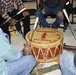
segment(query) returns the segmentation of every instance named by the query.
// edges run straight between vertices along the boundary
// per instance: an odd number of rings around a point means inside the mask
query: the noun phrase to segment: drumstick
[[[34,28],[34,29],[31,36],[30,41],[31,43],[34,33],[35,29],[36,29],[39,18],[37,17],[35,21]]]
[[[37,25],[39,18],[37,16],[34,24],[34,30],[32,32],[31,37],[28,43],[26,44],[30,44],[29,45],[31,48],[31,44],[34,33],[37,26]],[[25,47],[25,44],[24,45]],[[31,55],[31,52],[30,53]]]
[[[25,10],[27,8],[24,8],[21,10],[16,14],[11,18],[13,18]],[[1,26],[8,22],[10,20],[12,19],[10,19],[8,20],[7,20],[0,25]]]
[[[17,15],[19,14],[25,10],[27,9],[25,8],[24,8],[18,12]]]
[[[32,40],[35,30],[36,29],[39,18],[37,16],[34,24],[34,30],[32,32],[31,37],[29,43],[30,47],[31,45]]]
[[[63,48],[68,51],[72,51],[72,52],[76,51],[76,46],[66,45],[64,42],[64,47]]]
[[[18,20],[17,19],[17,23],[23,19],[26,17],[24,17]],[[14,25],[9,25],[12,27]]]
[[[39,18],[37,16],[36,19],[34,26],[34,30],[37,26],[37,25]]]

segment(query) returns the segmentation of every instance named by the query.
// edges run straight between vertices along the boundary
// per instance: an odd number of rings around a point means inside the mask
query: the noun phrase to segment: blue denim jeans
[[[7,62],[6,65],[7,65],[8,75],[29,75],[29,74],[34,67],[36,63],[36,62],[35,58],[31,55],[26,55],[28,56],[22,56],[19,60],[11,62]]]
[[[76,75],[76,69],[74,65],[74,53],[69,52],[65,52],[67,53],[62,54],[60,58],[60,64],[62,75]]]
[[[61,18],[57,16],[57,12],[59,11],[59,7],[52,8],[46,7],[45,6],[45,11],[46,9],[45,14],[42,14],[42,12],[41,8],[38,9],[35,14],[38,18],[39,16],[39,20],[43,28],[44,27],[50,27],[50,26],[46,20],[44,16],[44,15],[53,14],[56,16],[56,19],[52,25],[52,27],[57,29],[60,24],[61,24],[64,19],[64,16]]]

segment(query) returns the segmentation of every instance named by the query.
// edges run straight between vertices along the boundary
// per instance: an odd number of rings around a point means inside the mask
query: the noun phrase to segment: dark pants
[[[27,16],[23,19],[22,19],[23,25],[23,32],[24,30],[23,34],[24,38],[28,31],[29,33],[30,30],[30,16],[29,15]],[[14,17],[14,19],[19,20],[22,18],[23,18],[23,15],[21,14],[16,15],[17,13],[18,11],[14,9],[10,14],[8,11],[8,15],[12,17],[15,15],[17,16]],[[10,36],[8,37],[12,37],[10,35],[9,29],[8,31],[9,24],[10,26],[9,22],[5,23],[4,25],[0,26],[4,32],[8,34]],[[21,29],[20,22],[19,22],[15,25],[17,30],[20,31],[21,31]],[[4,22],[7,20],[3,19],[0,15],[0,25]]]

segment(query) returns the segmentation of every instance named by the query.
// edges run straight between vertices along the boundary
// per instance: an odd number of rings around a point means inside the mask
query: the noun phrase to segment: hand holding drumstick
[[[31,47],[30,44],[26,44],[22,51],[24,55],[29,55],[31,51]]]
[[[24,43],[24,47],[25,46],[23,50],[22,51],[24,55],[26,55],[30,54],[32,49],[31,48],[31,44],[34,33],[35,30],[37,25],[37,22],[39,18],[37,16],[36,21],[34,25],[35,26],[30,39],[29,43],[25,45]]]
[[[22,14],[24,17],[22,19],[18,20],[17,20],[13,18],[9,21],[11,25],[16,25],[18,21],[22,20],[23,19],[30,14],[26,11],[23,11]]]

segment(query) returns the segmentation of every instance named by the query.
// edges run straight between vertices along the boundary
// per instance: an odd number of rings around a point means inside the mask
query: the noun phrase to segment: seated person
[[[13,48],[12,47],[9,42],[7,37],[6,36],[1,30],[0,28],[0,75],[29,75],[29,74],[34,67],[36,63],[36,62],[35,58],[31,55],[30,54],[31,48],[29,44],[25,44],[27,45],[22,49],[24,50],[16,50]]]
[[[15,0],[17,6],[17,9],[15,8],[15,6],[14,6],[14,0],[1,0],[1,3],[0,6],[1,6],[1,10],[0,11],[1,15],[0,15],[0,24],[1,26],[0,26],[4,32],[7,33],[10,36],[9,30],[8,30],[8,27],[9,25],[15,25],[18,31],[20,31],[20,26],[19,25],[20,25],[18,21],[22,18],[24,17],[24,19],[22,19],[22,22],[23,22],[23,28],[24,30],[23,30],[24,32],[23,32],[23,35],[25,37],[26,34],[27,34],[28,31],[30,31],[30,16],[29,16],[29,12],[27,12],[26,10],[21,13],[17,15],[17,12],[19,12],[19,10],[22,10],[23,8],[25,8],[22,2],[22,0]],[[7,23],[3,24],[5,21],[9,21]],[[19,9],[17,10],[17,9]],[[11,23],[9,24],[9,23]],[[16,15],[16,16],[15,15]],[[14,17],[15,16],[15,17]],[[2,24],[3,24],[3,25]]]
[[[39,20],[43,28],[44,27],[50,27],[50,26],[46,20],[44,16],[50,14],[52,14],[56,16],[56,19],[52,25],[52,28],[56,28],[56,30],[63,21],[64,20],[63,9],[66,2],[66,0],[54,0],[56,1],[52,0],[40,0],[40,6],[38,10],[36,12],[36,16],[39,17]]]
[[[62,54],[60,58],[60,66],[62,74],[63,75],[76,75],[76,51],[75,53],[71,52],[67,52],[63,54]]]

